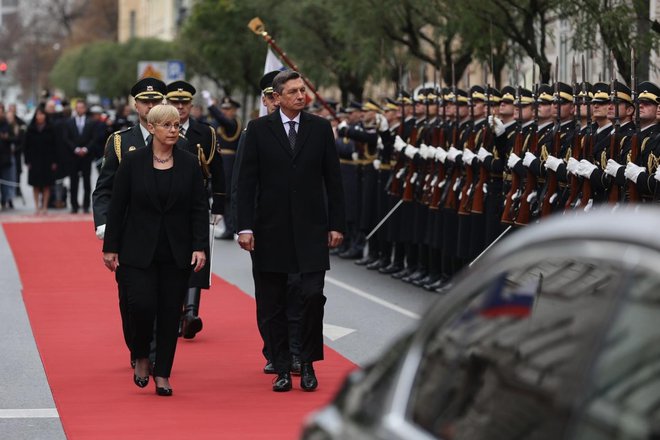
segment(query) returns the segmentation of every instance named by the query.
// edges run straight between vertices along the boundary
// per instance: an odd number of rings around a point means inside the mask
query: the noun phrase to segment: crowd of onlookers
[[[0,203],[3,211],[12,210],[18,198],[26,200],[20,185],[22,172],[27,172],[27,184],[32,187],[36,215],[44,215],[49,209],[70,209],[72,213],[89,212],[91,204],[91,171],[93,167],[100,169],[107,137],[115,131],[125,129],[137,123],[137,115],[129,104],[120,105],[114,109],[105,109],[98,105],[88,106],[84,100],[61,100],[49,99],[41,104],[29,115],[22,118],[17,115],[16,104],[0,104]],[[195,106],[190,115],[206,121],[202,106]],[[82,194],[78,194],[80,180],[82,180]]]

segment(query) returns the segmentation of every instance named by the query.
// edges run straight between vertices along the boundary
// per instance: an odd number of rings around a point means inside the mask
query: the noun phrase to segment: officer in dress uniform
[[[615,83],[614,91],[610,85],[609,90],[610,97],[608,107],[607,116],[615,126],[612,131],[607,142],[597,144],[595,150],[594,165],[584,160],[583,166],[578,170],[578,174],[590,178],[593,190],[600,191],[604,194],[604,200],[608,200],[612,195],[612,191],[616,191],[625,184],[626,179],[624,173],[626,160],[630,138],[636,132],[632,119],[634,108],[631,91],[625,84]],[[621,197],[613,197],[612,202],[618,202]],[[598,102],[598,93],[593,97]],[[626,191],[619,191],[620,195]],[[616,120],[618,107],[618,120]]]
[[[649,80],[638,84],[637,97],[637,104],[639,108],[639,115],[640,125],[638,129],[638,142],[640,154],[636,163],[632,162],[630,154],[627,158],[628,162],[624,173],[626,178],[635,184],[643,202],[650,202],[657,195],[656,190],[658,181],[653,177],[658,167],[658,163],[660,140],[660,126],[657,122],[656,115],[660,98],[660,88]]]
[[[215,129],[209,125],[195,120],[190,117],[193,97],[196,91],[192,85],[184,81],[176,81],[167,85],[166,101],[178,109],[180,117],[180,138],[185,146],[185,150],[197,157],[208,187],[209,180],[211,185],[212,201],[211,209],[214,225],[224,213],[225,205],[225,180],[222,159],[217,142]],[[199,315],[201,289],[209,289],[211,273],[210,249],[205,249],[206,254],[210,259],[201,271],[192,273],[189,282],[189,288],[184,301],[184,308],[181,325],[181,333],[184,338],[191,339],[202,329],[203,324]]]
[[[232,239],[235,231],[235,225],[232,223],[234,219],[234,215],[231,211],[231,184],[236,152],[242,131],[242,124],[236,113],[240,107],[240,104],[229,97],[224,97],[221,102],[219,109],[215,104],[208,91],[203,91],[202,94],[207,102],[209,114],[214,118],[217,123],[217,131],[219,146],[221,152],[225,178],[225,187],[228,195],[225,199],[225,214],[224,218],[225,228],[225,232],[218,238],[227,239]]]
[[[610,101],[610,85],[603,82],[597,82],[592,87],[593,96],[591,100],[592,118],[595,124],[590,147],[591,151],[586,151],[589,155],[580,160],[576,173],[583,178],[589,179],[591,188],[591,195],[589,205],[596,203],[602,203],[607,201],[607,194],[604,177],[607,176],[604,172],[604,168],[607,160],[598,173],[593,172],[600,167],[602,154],[607,152],[610,146],[610,139],[612,131],[612,122],[608,117],[608,109]]]
[[[92,195],[92,202],[94,222],[97,238],[103,239],[105,231],[106,220],[110,204],[115,173],[123,156],[128,152],[136,149],[145,147],[152,137],[147,129],[147,115],[151,108],[162,103],[167,89],[165,83],[158,79],[149,77],[140,80],[131,88],[131,95],[135,100],[135,106],[139,119],[139,124],[129,128],[115,132],[109,136],[105,144],[103,162],[100,174],[97,180],[95,189]],[[129,326],[127,304],[124,292],[124,288],[119,281],[118,272],[115,272],[119,293],[119,305],[122,322],[122,327],[125,341],[130,351],[130,345],[132,336]],[[182,148],[182,140],[180,139],[175,146]]]

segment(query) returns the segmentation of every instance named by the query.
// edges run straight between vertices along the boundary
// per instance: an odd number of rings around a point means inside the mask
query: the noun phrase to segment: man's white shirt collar
[[[147,143],[147,138],[151,133],[141,124],[139,124],[139,125],[144,142],[145,140],[145,146]]]
[[[184,122],[186,123],[181,124],[181,126],[180,131],[182,128],[184,136],[188,131],[188,129],[190,125],[190,119],[189,119]]]
[[[295,129],[297,133],[300,123],[300,113],[299,113],[292,119],[288,118],[280,109],[279,112],[283,124],[287,131],[289,127],[288,122],[291,121],[295,122]]]

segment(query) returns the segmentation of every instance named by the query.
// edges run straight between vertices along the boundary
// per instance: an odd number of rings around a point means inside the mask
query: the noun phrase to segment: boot
[[[202,320],[198,315],[200,302],[201,290],[200,288],[192,287],[189,288],[185,298],[184,305],[185,305],[184,314],[182,318],[182,334],[185,339],[193,339],[198,332],[202,330],[203,326]]]

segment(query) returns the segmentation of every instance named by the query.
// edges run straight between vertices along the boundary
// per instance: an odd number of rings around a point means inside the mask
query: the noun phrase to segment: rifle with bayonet
[[[474,172],[472,164],[462,162],[465,170],[465,182],[462,188],[458,212],[461,215],[469,215],[471,211],[471,192],[474,179]],[[466,129],[469,130],[467,145],[464,147],[474,153],[475,139],[476,134],[474,130],[474,104],[472,94],[470,90],[470,75],[468,71],[467,75],[468,105],[470,116],[470,121],[471,121]]]
[[[406,165],[404,166],[406,170],[403,186],[403,192],[402,199],[406,202],[410,202],[414,200],[414,186],[417,175],[417,167],[414,158],[407,158]],[[413,125],[408,144],[414,147],[417,143],[419,131],[417,126],[416,97],[413,96],[412,103],[412,113]]]
[[[559,87],[558,58],[555,65],[555,97],[557,109],[557,115],[555,127],[553,129],[553,141],[552,154],[555,158],[559,156],[561,149],[561,97]],[[547,169],[546,178],[546,192],[543,199],[541,207],[541,216],[544,217],[552,214],[552,205],[558,189],[558,178],[556,172],[550,169]]]
[[[618,84],[614,67],[614,61],[612,55],[611,66],[612,77],[611,88],[611,101],[614,107],[614,124],[613,132],[610,138],[609,154],[609,158],[618,162],[620,161],[619,157],[620,149],[618,146],[619,142],[618,138],[620,127],[619,100],[617,89],[618,89]],[[619,202],[620,195],[619,191],[619,187],[614,176],[611,180],[611,185],[608,196],[608,202],[615,204]]]
[[[514,223],[519,226],[523,226],[529,223],[531,216],[531,200],[533,193],[537,191],[537,179],[534,173],[528,168],[526,172],[525,186],[521,196],[518,211]],[[528,151],[536,156],[538,153],[538,104],[537,100],[539,93],[539,84],[536,84],[535,77],[536,70],[533,62],[532,69],[532,98],[534,109],[534,122],[532,125],[530,135],[530,143]]]
[[[637,165],[639,154],[640,156],[640,145],[639,140],[641,136],[640,119],[640,109],[638,97],[638,85],[635,70],[635,52],[633,47],[631,50],[631,81],[632,97],[635,113],[634,119],[635,131],[631,138],[630,162]],[[636,183],[632,181],[627,181],[627,192],[628,200],[634,202],[639,202],[641,199]]]
[[[441,99],[437,107],[437,116],[434,127],[432,144],[437,148],[446,149],[445,123],[446,117],[446,107],[447,103],[443,95],[442,87],[439,84],[437,92],[439,100]],[[438,209],[440,204],[443,191],[443,185],[446,184],[446,169],[444,164],[440,161],[436,161],[436,171],[431,184],[432,190],[432,194],[430,198],[429,209]],[[440,109],[442,109],[442,115],[440,118]]]
[[[576,67],[575,59],[573,59],[572,75],[573,98],[575,105],[575,125],[572,150],[572,156],[575,160],[580,161],[582,154],[582,149],[581,116],[580,94],[578,90]],[[564,210],[566,211],[572,208],[578,197],[581,186],[581,182],[579,176],[571,174],[570,179],[570,187],[569,196],[564,206]],[[582,88],[583,95],[582,99],[586,101],[588,92],[583,77]]]
[[[480,214],[484,212],[485,193],[484,188],[487,182],[489,175],[489,171],[484,163],[479,163],[479,176],[473,192],[471,208],[471,213]],[[482,130],[482,147],[485,149],[489,149],[493,144],[493,134],[489,122],[491,114],[491,88],[490,84],[487,80],[487,74],[484,82],[486,85],[486,122]]]
[[[592,163],[593,163],[594,134],[593,131],[594,127],[592,121],[591,103],[587,96],[585,96],[587,125],[583,139],[583,158]],[[583,207],[587,206],[591,197],[592,190],[591,187],[591,182],[589,178],[584,178],[582,181],[581,196],[579,204]],[[585,67],[584,56],[582,56],[582,75],[584,87],[586,88]]]
[[[501,218],[501,223],[510,224],[514,221],[516,214],[514,205],[516,201],[520,196],[520,176],[512,169],[510,169],[511,179],[511,186],[505,197],[504,208]],[[512,152],[518,156],[522,155],[523,143],[523,128],[522,105],[522,94],[520,84],[518,84],[517,89],[517,98],[516,96],[518,111],[517,124],[514,145]]]
[[[390,175],[389,180],[386,186],[390,195],[397,197],[401,196],[401,184],[402,174],[405,172],[403,167],[405,163],[404,158],[405,158],[403,150],[398,152],[395,150],[393,154],[396,154],[395,165]],[[402,69],[400,68],[398,91],[398,100],[401,106],[400,123],[398,130],[398,137],[405,141],[405,102],[403,90]]]
[[[443,193],[444,203],[444,207],[448,209],[456,210],[457,197],[456,196],[456,190],[460,182],[461,169],[459,165],[454,162],[451,169],[451,173]],[[455,120],[452,132],[451,146],[455,148],[459,147],[460,131],[460,116],[458,90],[456,84],[454,66],[452,65],[453,96],[455,109]]]

